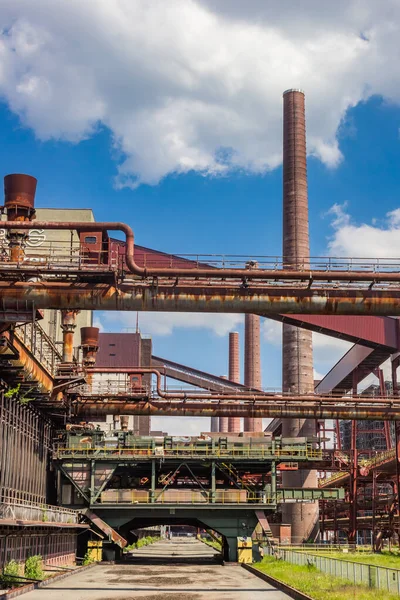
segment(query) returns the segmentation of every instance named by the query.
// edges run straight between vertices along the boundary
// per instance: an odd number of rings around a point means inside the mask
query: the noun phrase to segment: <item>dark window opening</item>
[[[95,236],[86,236],[84,241],[88,244],[93,244],[97,243],[97,237]]]

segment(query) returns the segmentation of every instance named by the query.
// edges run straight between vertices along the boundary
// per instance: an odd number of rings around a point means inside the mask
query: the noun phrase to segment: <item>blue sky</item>
[[[0,19],[0,157],[3,173],[25,172],[38,177],[37,207],[92,207],[97,220],[125,221],[133,227],[138,244],[173,253],[281,255],[281,93],[288,87],[303,87],[306,94],[311,251],[313,255],[374,256],[400,256],[400,180],[398,176],[400,141],[399,7],[389,0],[379,4],[366,0],[362,11],[356,0],[338,0],[335,10],[314,0],[306,0],[300,16],[293,1],[277,12],[275,2],[254,0],[247,3],[207,0],[130,1],[98,0],[95,12],[92,3],[58,0],[55,11],[50,1],[5,0]],[[227,372],[228,331],[242,331],[241,317],[227,316],[141,314],[141,332],[152,334],[155,353],[220,375]],[[263,386],[280,387],[280,327],[267,321],[262,326]],[[315,337],[315,369],[324,375],[347,347],[343,342]],[[135,326],[136,315],[108,314],[96,316],[107,332]]]

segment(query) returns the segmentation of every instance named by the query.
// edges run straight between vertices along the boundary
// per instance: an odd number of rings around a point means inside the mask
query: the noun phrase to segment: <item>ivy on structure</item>
[[[28,397],[28,394],[32,391],[33,387],[28,390],[24,394],[20,394],[20,389],[21,385],[19,383],[17,386],[13,388],[9,388],[4,394],[5,398],[15,398],[19,403],[23,405],[27,405],[29,402],[33,400],[33,398]]]

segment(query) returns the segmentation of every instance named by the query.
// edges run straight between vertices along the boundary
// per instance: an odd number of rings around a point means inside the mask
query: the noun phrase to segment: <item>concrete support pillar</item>
[[[215,465],[215,461],[212,461],[211,466],[211,495],[210,499],[211,503],[215,503],[216,497],[216,478]]]
[[[151,479],[150,498],[150,502],[154,504],[155,498],[156,476],[156,463],[154,459],[153,459],[151,463]]]
[[[229,380],[236,383],[240,383],[240,362],[239,339],[239,332],[230,332],[229,335]],[[241,430],[241,417],[228,417],[228,431],[234,433],[239,433]]]
[[[210,427],[210,431],[214,433],[218,432],[219,430],[219,417],[211,417],[210,421],[211,421]]]
[[[224,536],[223,541],[223,557],[224,561],[229,562],[237,562],[238,558],[237,537],[230,537]]]
[[[244,382],[245,386],[252,388],[261,389],[261,372],[260,349],[260,317],[252,314],[245,314],[245,339]],[[244,432],[259,432],[263,431],[262,418],[244,418]]]
[[[285,268],[290,269],[307,268],[309,264],[308,192],[307,186],[306,138],[304,93],[298,90],[288,90],[284,95],[283,152],[283,256]],[[313,372],[312,333],[289,325],[283,324],[282,369],[283,391],[302,394],[313,392]],[[318,503],[283,504],[282,511],[283,522],[292,523],[292,542],[299,543],[316,535],[318,528]],[[297,419],[283,419],[283,437],[316,436],[315,420]],[[317,472],[313,470],[282,473],[283,487],[317,487]]]

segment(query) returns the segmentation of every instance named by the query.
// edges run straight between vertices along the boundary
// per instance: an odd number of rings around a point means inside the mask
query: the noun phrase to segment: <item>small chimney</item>
[[[5,197],[4,204],[4,208],[7,214],[7,221],[19,221],[23,222],[33,220],[35,216],[35,211],[34,204],[37,181],[34,177],[23,174],[10,174],[4,177],[4,193]],[[27,230],[16,230],[7,230],[7,237],[9,241],[10,253],[10,261],[18,263],[23,262],[25,255],[25,247],[29,234]]]
[[[95,365],[97,354],[99,347],[99,328],[95,327],[82,327],[80,331],[81,335],[81,346],[83,353],[83,365],[88,368],[92,367]]]

